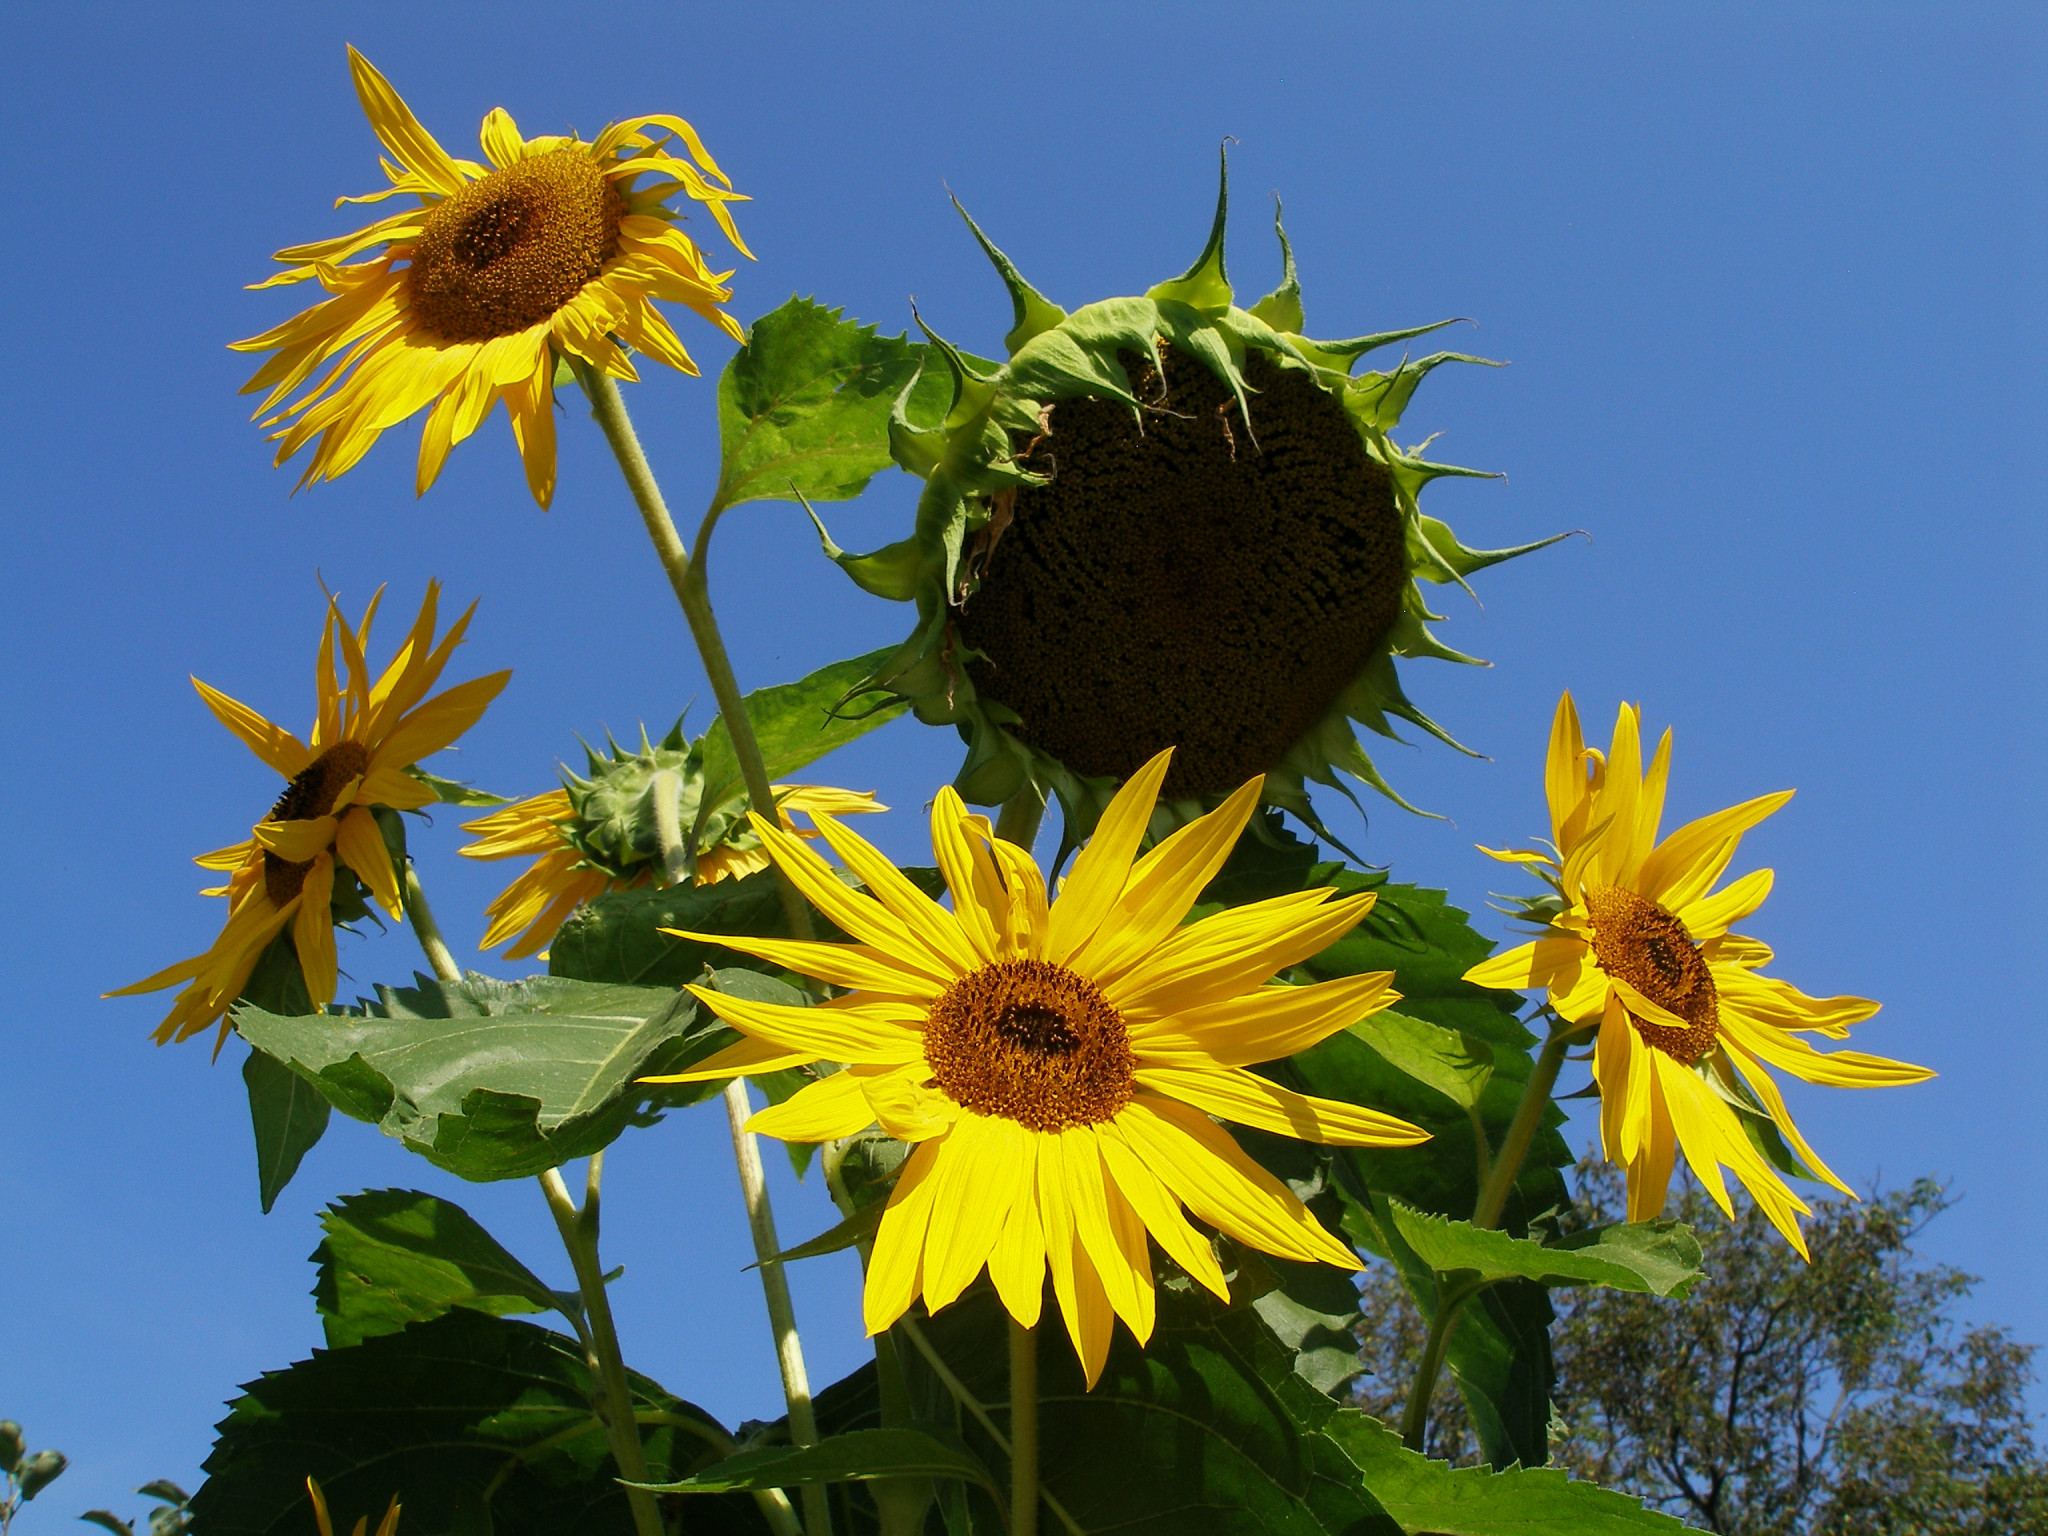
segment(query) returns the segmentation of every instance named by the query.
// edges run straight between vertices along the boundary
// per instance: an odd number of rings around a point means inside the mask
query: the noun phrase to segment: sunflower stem
[[[1000,808],[995,828],[995,835],[1030,852],[1034,845],[1047,807],[1046,797],[1038,786],[1029,781]]]
[[[682,883],[689,873],[690,850],[680,824],[679,803],[683,787],[680,776],[673,769],[661,769],[650,779],[648,792],[654,811],[656,835],[663,866],[663,884],[670,886]]]
[[[727,729],[751,804],[757,813],[773,818],[775,802],[766,768],[711,606],[701,567],[711,517],[699,542],[698,560],[694,562],[686,549],[641,446],[615,381],[580,359],[571,358],[572,366],[620,468],[693,635]],[[814,937],[808,906],[779,862],[773,865],[791,936],[802,941]]]
[[[804,1358],[783,1266],[774,1256],[781,1251],[756,1136],[744,1128],[753,1111],[744,1078],[736,1077],[725,1086],[724,1097],[735,1156],[788,1408],[791,1442],[799,1447],[817,1444],[818,1435]],[[823,1484],[804,1484],[802,1494],[807,1536],[831,1536],[829,1502]]]
[[[1485,1176],[1473,1211],[1472,1225],[1486,1230],[1497,1226],[1543,1117],[1572,1040],[1585,1028],[1553,1017],[1551,1029],[1533,1067],[1505,1137]],[[1408,1449],[1420,1452],[1424,1446],[1430,1404],[1442,1363],[1464,1305],[1482,1286],[1473,1286],[1442,1293],[1427,1335],[1404,1412],[1401,1437]],[[1484,1161],[1484,1129],[1475,1116],[1474,1127]]]
[[[456,983],[462,981],[462,971],[442,935],[413,865],[408,857],[405,867],[402,890],[402,908],[436,977],[444,983]]]
[[[1009,1318],[1009,1345],[1011,1497],[1011,1536],[1036,1536],[1039,1498],[1038,1370],[1036,1330]]]
[[[599,1385],[597,1411],[621,1477],[632,1484],[650,1480],[598,1253],[602,1150],[589,1158],[584,1203],[579,1210],[556,1168],[538,1177],[573,1268],[588,1321],[586,1361]],[[663,1536],[663,1525],[654,1496],[640,1488],[626,1489],[637,1536]]]
[[[1542,1119],[1573,1038],[1581,1032],[1584,1026],[1566,1024],[1562,1019],[1555,1019],[1527,1082],[1513,1118],[1475,1205],[1471,1224],[1482,1229],[1497,1226]]]

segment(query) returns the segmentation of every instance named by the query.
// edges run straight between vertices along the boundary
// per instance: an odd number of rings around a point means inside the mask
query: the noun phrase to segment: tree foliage
[[[1551,1428],[1553,1460],[1576,1475],[1633,1493],[1695,1527],[1736,1536],[1986,1536],[2048,1532],[2048,1458],[2036,1443],[2025,1403],[2034,1351],[2000,1327],[1966,1325],[1956,1314],[1976,1279],[1915,1252],[1919,1234],[1951,1202],[1939,1184],[1925,1180],[1860,1202],[1820,1201],[1808,1233],[1814,1261],[1804,1265],[1752,1206],[1727,1223],[1695,1184],[1684,1184],[1676,1213],[1700,1234],[1706,1275],[1683,1301],[1619,1289],[1554,1290],[1556,1395]],[[1361,1406],[1384,1417],[1399,1416],[1426,1330],[1399,1280],[1382,1268],[1368,1276],[1361,1334],[1368,1374],[1355,1393]],[[1614,1170],[1592,1161],[1578,1168],[1578,1199],[1562,1224],[1568,1229],[1604,1226],[1625,1202]],[[1430,1453],[1462,1462],[1477,1458],[1477,1441],[1461,1398],[1439,1392],[1428,1423]]]

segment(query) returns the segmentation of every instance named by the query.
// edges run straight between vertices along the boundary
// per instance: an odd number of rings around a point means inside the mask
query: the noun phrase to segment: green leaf
[[[463,1307],[496,1315],[554,1310],[564,1302],[456,1204],[416,1191],[388,1189],[359,1193],[328,1207],[320,1219],[326,1235],[312,1257],[320,1269],[314,1292],[330,1347],[345,1347]]]
[[[1406,1449],[1391,1429],[1357,1410],[1341,1410],[1332,1415],[1324,1431],[1358,1467],[1372,1493],[1407,1532],[1439,1533],[1443,1536],[1636,1536],[1652,1532],[1677,1534],[1688,1528],[1671,1516],[1648,1510],[1635,1498],[1568,1477],[1562,1470],[1514,1468],[1496,1473],[1483,1468],[1456,1469]]]
[[[756,322],[720,378],[718,396],[722,465],[712,507],[715,511],[755,499],[794,499],[795,492],[816,500],[844,500],[859,495],[876,472],[891,465],[887,427],[895,400],[918,374],[923,348],[841,317],[842,312],[796,296]],[[915,396],[930,395],[929,408],[943,409],[946,384],[943,375],[917,383]]]
[[[347,1116],[371,1122],[442,1168],[474,1181],[529,1176],[605,1147],[630,1124],[649,1124],[652,1108],[702,1097],[639,1085],[638,1077],[673,1070],[698,1040],[695,1002],[687,993],[541,977],[505,983],[473,974],[458,984],[421,979],[416,988],[378,988],[378,999],[343,1012],[284,1017],[244,1003],[235,1012],[236,1027],[259,1051],[285,1062]]]
[[[495,795],[463,783],[436,775],[416,765],[408,765],[404,771],[432,791],[439,802],[465,808],[488,808],[511,803],[510,798]]]
[[[1685,1295],[1700,1278],[1701,1249],[1691,1230],[1678,1221],[1617,1223],[1580,1233],[1555,1247],[1411,1210],[1398,1202],[1390,1202],[1392,1219],[1415,1254],[1439,1273],[1468,1272],[1482,1282],[1521,1277],[1549,1285],[1594,1286],[1673,1297]]]
[[[870,698],[865,705],[848,702],[895,649],[891,647],[826,666],[797,681],[754,690],[743,698],[770,781],[777,781],[904,713],[906,701]],[[745,792],[727,724],[721,715],[713,721],[701,742],[704,780],[699,802],[699,822]]]
[[[565,921],[549,949],[549,969],[553,976],[596,982],[671,989],[700,978],[705,967],[757,967],[766,963],[722,946],[675,938],[663,929],[762,937],[789,937],[773,870],[708,885],[648,888],[608,893],[582,905]]]
[[[1350,1028],[1352,1033],[1365,1042],[1388,1063],[1443,1095],[1460,1109],[1476,1108],[1494,1069],[1493,1050],[1482,1041],[1388,1009]]]
[[[788,1262],[842,1251],[872,1237],[878,1229],[886,1207],[886,1201],[877,1201],[862,1207],[817,1237],[774,1255],[776,1262]],[[745,1267],[759,1268],[758,1262]]]
[[[107,1510],[91,1510],[79,1516],[80,1520],[98,1525],[116,1536],[134,1536],[133,1527],[129,1524]]]
[[[643,1485],[663,1493],[714,1493],[898,1477],[945,1478],[968,1481],[993,1490],[999,1486],[979,1457],[921,1430],[894,1428],[861,1430],[824,1438],[818,1445],[802,1448],[787,1446],[739,1453],[689,1478],[675,1482]]]
[[[287,1066],[259,1050],[252,1050],[241,1069],[247,1091],[256,1147],[261,1209],[266,1215],[298,1169],[305,1155],[323,1137],[330,1119],[330,1104],[315,1088]]]
[[[1051,1309],[1036,1332],[1039,1352],[1041,1464],[1044,1486],[1087,1532],[1115,1532],[1119,1536],[1336,1536],[1399,1536],[1400,1528],[1374,1501],[1349,1458],[1319,1430],[1338,1406],[1296,1371],[1294,1349],[1276,1337],[1253,1304],[1276,1284],[1258,1256],[1245,1255],[1233,1283],[1234,1303],[1226,1307],[1176,1274],[1159,1288],[1156,1332],[1143,1349],[1119,1327],[1103,1375],[1093,1390],[1086,1389],[1067,1333]],[[985,1282],[920,1326],[932,1344],[980,1402],[1000,1405],[1007,1395],[1007,1319]],[[871,1421],[875,1406],[871,1365],[818,1395],[820,1426],[842,1434]],[[1001,1453],[972,1420],[962,1418],[961,1438],[991,1465],[1002,1465]],[[906,1370],[923,1375],[921,1357],[905,1349]],[[1041,1531],[1061,1529],[1045,1514]]]
[[[246,1385],[224,1420],[192,1506],[194,1528],[218,1536],[313,1536],[305,1479],[317,1478],[344,1531],[355,1514],[381,1515],[394,1492],[402,1494],[407,1532],[490,1531],[496,1536],[631,1536],[635,1528],[601,1427],[591,1408],[592,1377],[575,1340],[528,1324],[458,1308],[439,1318],[312,1357]],[[731,1442],[714,1419],[635,1375],[629,1383],[652,1477],[685,1478],[719,1459]],[[692,1505],[692,1536],[758,1536],[767,1529],[750,1498],[709,1498]]]

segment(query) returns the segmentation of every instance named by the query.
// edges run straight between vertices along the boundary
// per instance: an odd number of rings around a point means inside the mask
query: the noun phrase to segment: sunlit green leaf
[[[320,1269],[314,1292],[330,1347],[342,1347],[441,1315],[456,1306],[498,1315],[551,1310],[562,1300],[455,1203],[416,1191],[385,1189],[352,1195],[328,1207],[320,1219],[326,1235],[312,1257]]]
[[[638,1077],[676,1069],[697,1025],[695,1001],[687,993],[539,977],[509,983],[473,975],[458,984],[420,980],[414,988],[378,988],[378,999],[342,1012],[283,1017],[244,1003],[235,1011],[236,1028],[259,1050],[287,1064],[344,1113],[375,1124],[436,1164],[466,1178],[485,1180],[531,1175],[602,1148],[661,1104],[692,1101],[700,1092],[669,1093],[635,1083]]]
[[[1520,1277],[1552,1285],[1589,1285],[1668,1296],[1683,1296],[1700,1278],[1701,1249],[1690,1229],[1675,1221],[1619,1223],[1580,1233],[1553,1247],[1411,1210],[1397,1202],[1389,1202],[1393,1220],[1411,1249],[1436,1271],[1466,1273],[1485,1281]]]

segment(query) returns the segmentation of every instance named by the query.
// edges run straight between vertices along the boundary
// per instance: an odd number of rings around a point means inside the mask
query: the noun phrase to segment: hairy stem
[[[673,769],[661,769],[649,781],[648,793],[654,810],[657,838],[663,865],[663,885],[680,884],[688,875],[691,853],[680,825],[679,802],[683,787],[681,777]]]
[[[405,869],[402,890],[402,908],[437,979],[445,983],[460,982],[462,972],[438,927],[415,869],[408,858]]]
[[[1405,1407],[1401,1431],[1404,1447],[1419,1453],[1424,1452],[1429,1409],[1436,1381],[1451,1337],[1465,1304],[1480,1287],[1474,1287],[1442,1292],[1426,1338],[1422,1355],[1418,1363],[1414,1384]]]
[[[1027,1328],[1013,1318],[1009,1319],[1009,1374],[1011,1405],[1011,1536],[1036,1536],[1039,1497],[1038,1386],[1036,1329]]]
[[[724,1094],[733,1146],[789,1413],[791,1439],[798,1447],[817,1444],[818,1435],[804,1359],[783,1265],[773,1257],[781,1251],[756,1137],[744,1128],[753,1111],[744,1077],[727,1084]],[[817,1483],[801,1488],[808,1536],[829,1536],[831,1525],[826,1489]]]
[[[637,437],[616,382],[579,359],[571,363],[617,461],[690,628],[726,726],[753,810],[770,819],[777,814],[765,764],[711,607],[701,565],[715,512],[707,518],[695,562],[686,549]],[[783,907],[792,937],[805,941],[813,937],[808,906],[779,864],[774,866]]]
[[[647,1468],[598,1254],[600,1180],[603,1154],[600,1150],[589,1159],[584,1204],[578,1209],[556,1168],[539,1175],[539,1181],[572,1264],[588,1322],[586,1359],[600,1387],[597,1411],[622,1479],[636,1483],[648,1481]],[[641,1489],[626,1489],[637,1536],[663,1536],[663,1526],[654,1496]]]

